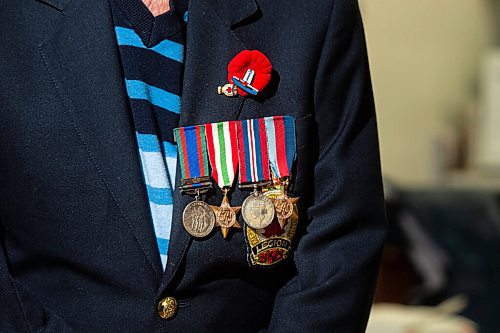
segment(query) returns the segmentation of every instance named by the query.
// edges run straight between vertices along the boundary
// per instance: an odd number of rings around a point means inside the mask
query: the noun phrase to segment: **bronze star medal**
[[[288,219],[291,217],[294,219],[298,218],[296,211],[294,208],[298,202],[299,198],[290,198],[285,192],[283,187],[281,193],[274,199],[272,199],[274,204],[276,215],[278,222],[283,229]]]
[[[231,227],[237,228],[241,228],[241,225],[237,222],[236,218],[236,214],[240,211],[241,207],[231,207],[227,195],[228,190],[226,187],[224,190],[224,197],[220,207],[215,206],[211,206],[215,214],[216,218],[216,226],[220,227],[224,239],[226,239],[228,235],[229,231]]]
[[[205,125],[208,151],[210,163],[212,167],[212,177],[223,192],[224,196],[220,207],[214,206],[210,206],[215,214],[215,225],[220,227],[224,240],[228,236],[230,228],[241,228],[236,218],[237,213],[240,211],[240,207],[231,207],[228,198],[228,193],[233,184],[238,165],[237,150],[237,140],[236,135],[237,133],[236,122],[232,121],[214,123]]]

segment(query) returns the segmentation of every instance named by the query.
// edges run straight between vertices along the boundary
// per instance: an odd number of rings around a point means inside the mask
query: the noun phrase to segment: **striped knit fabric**
[[[173,129],[178,125],[181,101],[184,49],[184,23],[178,14],[173,11],[154,18],[140,0],[111,0],[111,6],[114,20],[116,37],[123,67],[126,87],[130,102],[139,150],[139,154],[154,228],[161,260],[165,269],[172,222],[173,198],[173,187],[175,183],[176,163],[177,157],[173,137]],[[187,10],[180,13],[187,19]]]

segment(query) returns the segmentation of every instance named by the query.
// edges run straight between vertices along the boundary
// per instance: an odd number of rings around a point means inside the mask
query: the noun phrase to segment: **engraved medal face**
[[[256,192],[252,194],[246,198],[242,205],[242,215],[247,225],[253,228],[257,229],[261,229],[265,228],[270,225],[273,220],[275,213],[274,205],[271,199],[261,193]]]
[[[276,213],[277,218],[280,220],[285,220],[289,218],[293,213],[294,207],[290,199],[285,195],[281,195],[276,198],[274,202]]]
[[[217,212],[216,214],[216,218],[217,224],[221,227],[225,228],[229,228],[233,226],[235,224],[236,220],[236,215],[234,211],[234,210],[229,207],[227,207],[221,206]]]
[[[213,229],[215,225],[215,215],[209,205],[202,201],[194,201],[187,205],[184,210],[183,215],[183,224],[186,230],[191,236],[200,238],[205,237],[210,234]]]
[[[236,219],[236,215],[240,210],[241,207],[231,207],[227,195],[227,190],[225,190],[225,194],[222,202],[220,207],[214,206],[210,206],[215,213],[216,222],[216,226],[220,227],[224,239],[226,239],[228,235],[230,227],[241,228],[239,224]]]

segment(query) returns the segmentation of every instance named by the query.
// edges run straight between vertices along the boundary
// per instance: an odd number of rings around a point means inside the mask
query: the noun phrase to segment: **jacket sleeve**
[[[362,22],[356,0],[335,0],[318,66],[314,90],[314,113],[317,132],[317,159],[314,166],[314,189],[313,202],[307,211],[309,222],[305,235],[299,241],[295,255],[295,264],[299,273],[278,292],[268,332],[364,332],[370,311],[385,233],[385,215],[374,105]]]
[[[61,332],[68,333],[72,331],[63,319],[37,303],[33,296],[17,281],[12,276],[9,271],[9,267],[4,245],[2,231],[0,225],[0,332],[5,333],[38,332]]]

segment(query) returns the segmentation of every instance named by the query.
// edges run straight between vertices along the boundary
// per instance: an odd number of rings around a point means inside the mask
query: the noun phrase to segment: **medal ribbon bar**
[[[268,143],[268,151],[271,169],[274,175],[279,178],[282,178],[290,176],[293,162],[296,156],[296,146],[295,125],[294,118],[289,116],[275,116],[273,117],[266,117],[265,120],[266,131]]]
[[[188,192],[205,191],[212,186],[209,176],[208,158],[205,137],[205,126],[188,126],[174,129],[174,136],[178,146],[178,152],[181,170],[182,184],[180,188],[181,192]]]
[[[238,164],[237,133],[236,121],[229,121],[227,122],[213,123],[205,125],[208,153],[212,170],[212,177],[221,189],[232,187],[235,177]]]
[[[272,200],[262,194],[257,188],[265,183],[269,184],[271,180],[265,123],[264,117],[259,119],[244,120],[237,123],[239,167],[239,177],[240,187],[250,186],[254,187],[253,193],[245,199],[242,205],[242,216],[248,226],[255,229],[262,229],[268,226],[272,223],[274,216],[274,208]]]
[[[236,221],[236,215],[239,211],[241,207],[231,207],[227,195],[233,184],[238,166],[238,155],[236,122],[232,121],[225,122],[206,124],[205,127],[208,151],[209,158],[212,169],[212,176],[224,194],[223,200],[220,207],[215,206],[211,206],[215,213],[216,219],[216,225],[220,227],[224,239],[226,239],[231,227],[241,228],[240,224]]]
[[[239,168],[239,177],[240,187],[248,186],[261,185],[264,183],[269,183],[271,179],[269,164],[269,159],[267,145],[267,139],[264,118],[245,120],[237,123]]]

